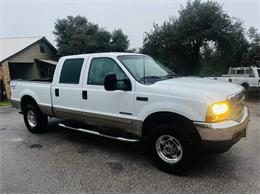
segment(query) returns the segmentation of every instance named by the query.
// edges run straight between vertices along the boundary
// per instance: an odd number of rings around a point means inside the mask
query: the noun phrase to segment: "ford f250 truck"
[[[99,53],[95,54],[89,54],[61,57],[56,67],[53,80],[45,81],[11,81],[11,101],[14,107],[18,108],[24,117],[24,121],[29,131],[33,133],[40,133],[46,130],[49,117],[64,119],[58,124],[62,127],[102,136],[127,142],[133,142],[144,140],[148,145],[152,159],[160,169],[173,173],[182,173],[192,164],[200,151],[206,149],[224,152],[246,135],[246,130],[249,119],[249,113],[244,104],[243,87],[232,83],[191,77],[180,77],[157,61],[147,55],[130,53]]]

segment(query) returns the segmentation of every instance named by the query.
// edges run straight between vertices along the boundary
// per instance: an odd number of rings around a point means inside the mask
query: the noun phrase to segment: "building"
[[[40,79],[52,77],[55,69],[58,58],[56,48],[44,37],[21,37],[17,38],[0,38],[0,73],[1,95],[0,99],[4,96],[9,99],[11,94],[10,91],[10,84],[11,80],[16,79],[26,79],[24,80]]]

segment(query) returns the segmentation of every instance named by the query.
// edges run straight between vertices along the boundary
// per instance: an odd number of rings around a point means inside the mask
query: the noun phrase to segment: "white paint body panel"
[[[28,82],[22,81],[15,81],[11,83],[12,93],[11,101],[12,100],[21,101],[21,98],[27,95],[32,97],[37,103],[42,105],[51,107],[52,106],[51,89],[51,83],[38,82],[34,82],[26,81]]]
[[[37,103],[50,106],[72,110],[72,111],[87,112],[136,120],[144,121],[148,115],[158,112],[171,112],[179,114],[193,121],[204,121],[208,106],[215,101],[220,101],[224,100],[229,96],[242,90],[242,87],[231,83],[216,81],[205,79],[189,77],[181,77],[157,82],[151,85],[144,85],[136,81],[116,57],[119,55],[134,55],[125,53],[101,53],[99,54],[90,54],[62,57],[59,61],[56,68],[52,84],[38,82],[14,81],[11,84],[16,86],[12,91],[12,99],[19,101],[24,95],[28,95],[34,98]],[[132,91],[116,91],[110,92],[105,90],[103,86],[95,86],[87,85],[87,78],[90,59],[94,57],[108,57],[115,60],[123,70],[130,80],[132,85]],[[73,58],[85,58],[80,78],[80,83],[77,85],[66,85],[58,83],[62,66],[65,59],[70,59]],[[88,90],[88,99],[83,101],[82,97],[82,90]],[[55,88],[60,88],[60,98],[55,97],[54,92]],[[147,97],[149,101],[137,101],[136,96]],[[131,115],[119,114],[121,112],[131,113]]]

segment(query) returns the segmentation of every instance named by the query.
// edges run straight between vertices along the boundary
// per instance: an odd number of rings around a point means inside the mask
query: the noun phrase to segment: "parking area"
[[[57,126],[57,121],[53,120],[50,123],[48,132],[40,135],[35,135],[28,132],[23,122],[22,115],[18,114],[13,108],[7,107],[0,108],[0,193],[260,193],[260,187],[260,104],[259,100],[250,99],[247,104],[250,110],[251,118],[246,138],[242,139],[227,152],[219,155],[202,155],[186,176],[176,176],[161,171],[156,168],[150,160],[142,143],[129,144],[98,137],[78,132],[63,129]]]

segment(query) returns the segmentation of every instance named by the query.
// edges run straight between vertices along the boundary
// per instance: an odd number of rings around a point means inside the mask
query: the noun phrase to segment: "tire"
[[[28,130],[32,133],[43,133],[47,128],[48,120],[47,116],[43,115],[37,106],[36,106],[32,104],[27,104],[23,110],[24,121]]]
[[[184,129],[189,128],[184,125],[162,124],[155,127],[151,130],[152,132],[148,138],[149,142],[149,148],[152,161],[156,164],[158,168],[169,173],[181,175],[187,172],[194,161],[196,155],[199,150],[200,146],[200,140],[195,134],[195,137],[190,129]],[[169,145],[162,144],[163,142],[167,142]],[[170,157],[168,156],[172,154],[176,157]]]

